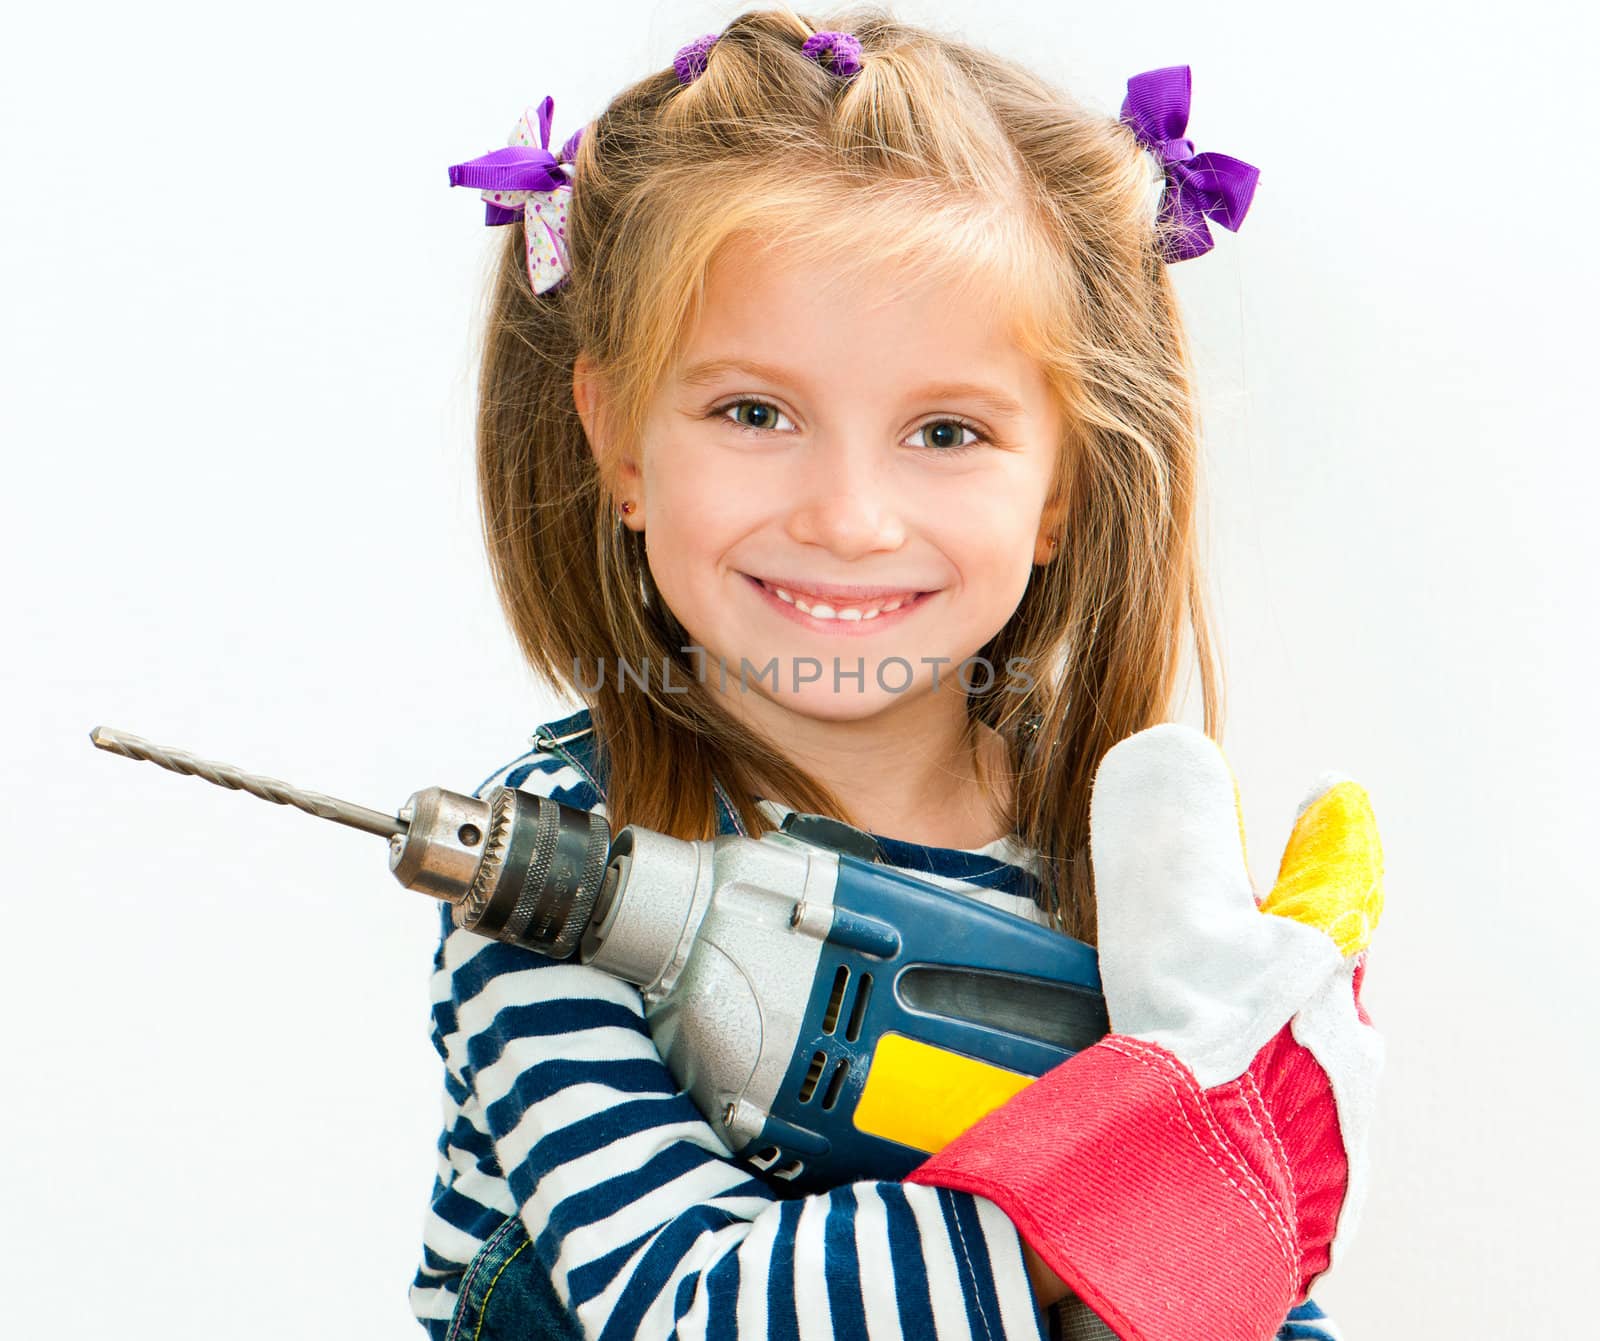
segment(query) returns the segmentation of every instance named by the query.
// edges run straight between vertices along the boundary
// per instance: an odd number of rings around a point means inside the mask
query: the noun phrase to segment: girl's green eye
[[[767,403],[759,401],[742,401],[725,408],[732,411],[734,420],[742,426],[758,430],[771,428],[780,416],[776,408]]]
[[[914,432],[924,435],[923,446],[939,450],[959,450],[972,444],[963,441],[963,433],[975,432],[967,425],[959,421],[949,419],[930,422]]]

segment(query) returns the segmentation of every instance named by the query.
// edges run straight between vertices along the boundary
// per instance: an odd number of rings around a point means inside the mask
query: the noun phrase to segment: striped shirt
[[[853,1183],[816,1196],[786,1196],[731,1153],[669,1073],[653,1043],[637,988],[575,961],[561,962],[454,927],[447,907],[432,977],[433,1043],[444,1064],[443,1129],[410,1306],[435,1341],[471,1335],[452,1321],[474,1258],[514,1217],[577,1335],[587,1338],[693,1338],[697,1341],[925,1341],[1111,1337],[1088,1311],[1040,1320],[1015,1227],[991,1201],[974,1195],[890,1181]],[[1031,895],[1037,860],[1013,837],[970,850],[928,847],[879,836],[888,864],[1042,922]],[[505,784],[605,815],[602,793],[581,756],[534,749],[496,771],[475,794]],[[1340,1331],[1309,1301],[1289,1313],[1278,1341],[1343,1341]],[[787,812],[770,801],[759,802],[775,823]],[[724,832],[737,826],[722,806]],[[553,725],[568,730],[582,712]]]

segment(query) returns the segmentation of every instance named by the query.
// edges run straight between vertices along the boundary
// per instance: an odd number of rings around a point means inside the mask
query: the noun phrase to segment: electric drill
[[[689,841],[630,824],[613,836],[605,817],[514,788],[494,787],[481,799],[434,786],[417,792],[392,816],[98,727],[93,744],[388,838],[390,869],[401,884],[449,903],[455,925],[558,959],[573,958],[638,986],[660,1055],[729,1150],[798,1195],[861,1179],[898,1179],[1033,1079],[1110,1032],[1095,951],[1081,941],[875,862],[871,835],[824,816],[791,813],[777,832]]]

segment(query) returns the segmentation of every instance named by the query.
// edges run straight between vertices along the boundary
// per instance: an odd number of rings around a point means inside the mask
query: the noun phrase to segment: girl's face
[[[636,504],[623,523],[644,532],[650,569],[661,595],[692,639],[706,682],[731,694],[757,694],[791,712],[838,721],[865,718],[945,689],[963,701],[955,670],[1005,625],[1020,602],[1034,564],[1047,561],[1059,514],[1043,515],[1064,425],[1041,369],[1016,349],[986,295],[937,287],[900,272],[846,285],[776,252],[749,246],[727,248],[710,270],[702,314],[652,403],[640,455],[619,464],[619,496]],[[576,395],[593,440],[591,404],[580,364]],[[966,670],[967,683],[981,688],[990,673],[979,663]],[[995,666],[996,690],[1009,682],[1006,666]]]

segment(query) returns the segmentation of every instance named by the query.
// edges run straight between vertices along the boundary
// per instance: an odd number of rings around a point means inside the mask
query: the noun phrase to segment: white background
[[[446,166],[500,147],[520,109],[553,93],[557,144],[624,86],[739,11],[721,3],[375,5],[297,0],[271,5],[34,5],[9,16],[0,102],[5,488],[4,725],[6,1080],[0,1333],[65,1337],[417,1337],[405,1300],[433,1169],[440,1071],[427,1039],[435,905],[393,883],[380,840],[92,749],[87,733],[102,723],[384,809],[429,784],[471,789],[557,710],[525,672],[494,602],[477,530],[472,469],[473,340],[493,234],[474,191],[447,188]],[[1353,1338],[1579,1335],[1592,1325],[1583,1292],[1596,1242],[1594,975],[1596,440],[1593,403],[1596,194],[1588,60],[1596,34],[1553,6],[1070,5],[944,3],[897,8],[1020,57],[1113,116],[1130,74],[1165,64],[1194,66],[1193,139],[1263,168],[1245,228],[1176,270],[1204,373],[1215,583],[1231,678],[1228,755],[1242,783],[1256,879],[1270,883],[1300,789],[1324,768],[1342,767],[1370,789],[1386,841],[1388,904],[1365,995],[1390,1044],[1366,1221],[1349,1262],[1314,1292]]]

